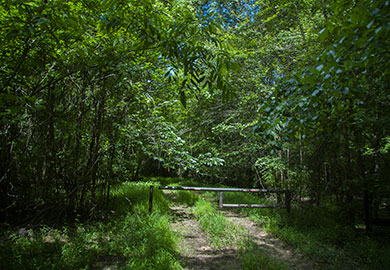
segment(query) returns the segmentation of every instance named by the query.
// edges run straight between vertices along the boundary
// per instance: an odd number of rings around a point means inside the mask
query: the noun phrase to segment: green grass
[[[322,207],[302,207],[295,205],[289,214],[283,209],[233,209],[248,216],[253,220],[261,224],[264,229],[276,236],[287,244],[295,248],[303,254],[315,264],[318,269],[390,269],[390,248],[389,241],[379,241],[343,223],[344,215],[331,205]],[[263,198],[245,193],[226,193],[223,201],[233,203],[264,203],[271,204],[276,202],[268,202]],[[386,238],[390,241],[390,236]]]
[[[289,215],[285,209],[232,209],[245,215],[262,225],[265,229],[299,251],[315,264],[318,269],[390,269],[390,236],[384,237],[382,231],[382,240],[367,236],[364,232],[359,231],[343,223],[344,215],[333,206],[302,208],[296,204]],[[199,208],[198,218],[205,231],[209,234],[214,245],[222,245],[221,235],[225,238],[224,230],[226,231],[226,222],[215,213],[215,208],[211,206],[205,206],[203,202],[197,202],[195,207]],[[275,268],[268,269],[275,269],[284,268],[278,262],[255,248],[244,249],[242,258],[246,269],[262,269],[256,264],[263,265],[268,263],[262,261],[272,260]],[[249,193],[224,192],[224,203],[267,204],[277,204],[272,200],[268,200],[264,197]],[[203,192],[201,195],[216,206],[218,199],[218,193]],[[389,230],[384,230],[389,236]]]
[[[154,211],[152,215],[148,215],[149,185],[203,186],[190,180],[170,178],[154,178],[147,182],[125,183],[112,189],[110,204],[102,219],[87,223],[78,223],[54,227],[43,226],[27,228],[13,228],[0,232],[0,269],[101,269],[114,266],[118,269],[182,269],[177,258],[177,238],[169,228],[169,209],[172,198],[166,198],[161,190],[154,189]],[[262,225],[265,229],[301,252],[315,264],[317,269],[390,269],[390,233],[385,227],[379,238],[375,238],[375,234],[369,236],[362,232],[343,224],[343,215],[334,207],[329,206],[318,208],[301,208],[295,205],[288,216],[285,209],[276,210],[270,209],[236,209]],[[201,192],[197,193],[182,191],[174,193],[176,197],[173,202],[193,206],[197,217],[202,227],[215,247],[239,245],[244,269],[283,269],[283,265],[276,259],[269,256],[242,236],[240,229],[228,222],[216,209],[218,197],[218,192]],[[252,194],[242,193],[224,193],[224,202],[229,203],[273,203]],[[106,207],[102,199],[102,210]],[[199,195],[206,199],[200,200]]]
[[[338,214],[326,208],[314,208],[308,209],[304,212],[299,209],[294,209],[288,217],[284,212],[269,219],[266,225],[266,229],[285,242],[295,247],[317,264],[319,269],[390,269],[390,246],[381,244],[367,236],[364,232],[360,232],[353,228],[345,225],[339,222]]]
[[[110,208],[112,209],[120,215],[125,215],[129,212],[138,212],[147,213],[149,205],[149,194],[150,186],[152,185],[156,187],[161,183],[158,182],[148,181],[146,182],[126,182],[121,185],[114,187],[111,193]],[[154,188],[153,203],[153,208],[154,212],[158,212],[167,213],[169,209],[170,202],[166,199],[161,190]]]
[[[174,191],[173,194],[172,202],[176,203],[177,204],[190,206],[194,206],[199,197],[200,196],[192,192],[186,191]]]
[[[207,201],[203,199],[199,199],[195,204],[193,212],[195,216],[199,221],[201,227],[203,231],[207,234],[208,238],[211,243],[211,245],[218,248],[219,247],[230,244],[232,235],[232,231],[227,229],[228,223],[225,218],[225,217],[217,213],[216,209]]]
[[[243,270],[287,270],[288,266],[283,262],[276,258],[265,253],[263,249],[260,248],[253,244],[254,243],[249,241],[240,249],[240,256],[243,266]]]
[[[244,270],[283,270],[287,269],[287,265],[276,258],[273,257],[268,254],[251,241],[249,235],[243,231],[244,229],[226,220],[225,216],[219,214],[215,207],[208,201],[201,198],[195,203],[194,209],[194,213],[197,218],[198,219],[202,229],[207,235],[211,245],[217,248],[229,246],[236,246],[239,250],[238,259],[241,260]]]
[[[11,229],[2,233],[0,240],[0,269],[101,269],[114,266],[118,269],[182,269],[177,259],[177,237],[170,229],[168,216],[169,202],[163,195],[161,191],[155,190],[154,203],[154,211],[153,215],[148,215],[148,204],[149,188],[150,184],[160,185],[156,182],[143,182],[141,183],[125,183],[113,189],[110,205],[113,212],[109,220],[75,224],[59,228],[46,227],[20,231]]]

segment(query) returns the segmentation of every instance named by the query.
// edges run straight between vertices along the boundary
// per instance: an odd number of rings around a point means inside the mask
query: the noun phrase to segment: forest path
[[[288,269],[305,270],[310,270],[314,269],[311,263],[304,258],[302,254],[285,245],[282,241],[263,230],[257,223],[242,215],[238,213],[231,211],[227,210],[225,211],[220,211],[226,216],[227,220],[245,229],[248,234],[250,238],[257,247],[261,249],[268,255],[279,259],[284,262],[288,265]]]
[[[221,269],[232,270],[237,270],[244,269],[239,258],[239,249],[234,246],[219,248],[215,248],[211,247],[206,236],[192,212],[191,207],[180,205],[175,205],[171,208],[173,218],[171,224],[172,229],[180,236],[180,248],[181,262],[185,270],[217,270]],[[257,248],[261,249],[265,254],[285,263],[289,269],[304,270],[310,270],[314,269],[311,263],[305,259],[301,254],[283,244],[282,241],[265,232],[257,223],[244,216],[232,211],[224,210],[219,212],[225,216],[228,221],[242,228],[247,236]]]
[[[217,270],[221,269],[232,270],[238,270],[242,269],[241,263],[239,261],[236,256],[237,250],[238,249],[227,247],[216,249],[210,246],[206,236],[201,229],[199,224],[191,212],[190,208],[183,206],[175,206],[171,208],[174,214],[174,219],[171,224],[172,229],[181,237],[180,242],[181,262],[185,270]]]

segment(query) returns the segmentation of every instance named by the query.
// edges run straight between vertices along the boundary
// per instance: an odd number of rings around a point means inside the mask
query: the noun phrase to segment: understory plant
[[[154,212],[150,216],[147,211],[147,201],[150,183],[125,183],[112,191],[112,212],[114,212],[108,220],[101,221],[79,222],[58,228],[46,226],[5,230],[1,235],[0,242],[0,269],[18,270],[23,269],[103,269],[107,268],[128,269],[173,269],[171,270],[182,269],[177,258],[177,237],[170,229],[167,211],[168,207],[167,202],[160,193],[156,190]]]

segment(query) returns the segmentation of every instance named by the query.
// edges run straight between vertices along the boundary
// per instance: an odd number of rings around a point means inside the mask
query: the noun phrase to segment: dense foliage
[[[180,116],[181,103],[186,105],[186,85],[208,84],[210,88],[215,84],[222,89],[226,86],[225,47],[218,42],[218,31],[211,16],[208,20],[208,25],[203,27],[190,6],[173,1],[8,1],[2,2],[0,10],[1,45],[1,135],[1,182],[0,186],[2,219],[9,220],[16,216],[32,218],[72,216],[86,208],[95,208],[97,191],[108,195],[113,184],[138,177],[140,171],[158,170],[158,167],[189,168],[199,170],[202,164],[219,161],[208,155],[191,156],[175,124]]]
[[[239,186],[252,186],[288,188],[294,192],[296,200],[309,199],[319,205],[330,202],[344,210],[350,224],[365,211],[367,218],[387,206],[384,199],[389,196],[390,101],[389,88],[389,1],[371,0],[356,1],[288,0],[267,1],[148,0],[144,1],[29,1],[7,0],[0,5],[0,127],[0,191],[1,219],[6,222],[74,217],[79,214],[95,214],[98,196],[104,197],[108,206],[110,190],[118,183],[152,175],[172,175],[194,177],[202,180]],[[364,197],[365,207],[360,202]]]

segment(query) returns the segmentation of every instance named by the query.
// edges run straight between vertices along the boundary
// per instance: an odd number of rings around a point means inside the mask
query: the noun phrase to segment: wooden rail
[[[258,189],[236,188],[223,188],[201,187],[192,187],[170,186],[159,186],[159,189],[168,190],[172,190],[179,191],[177,190],[196,191],[207,191],[220,192],[219,201],[219,207],[222,208],[226,207],[229,208],[286,208],[288,213],[290,212],[291,204],[291,194],[289,190],[276,190]],[[223,192],[241,192],[264,193],[285,193],[285,205],[271,205],[249,204],[223,204]],[[153,186],[150,186],[149,208],[149,212],[152,213],[153,203]]]

